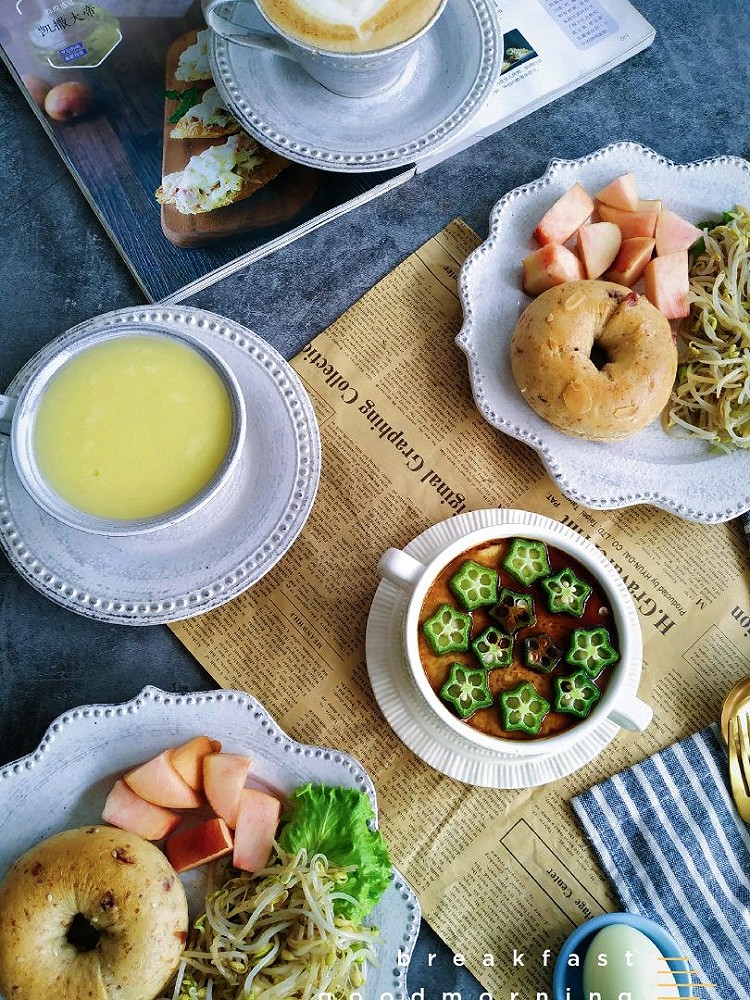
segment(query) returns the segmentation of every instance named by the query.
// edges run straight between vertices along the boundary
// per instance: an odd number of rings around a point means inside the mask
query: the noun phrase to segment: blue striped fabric
[[[716,726],[686,739],[585,792],[571,801],[574,811],[620,897],[624,909],[654,919],[673,935],[705,982],[715,983],[717,988],[695,989],[694,996],[715,1000],[750,999],[750,828],[739,819],[732,803],[727,780],[727,754]]]

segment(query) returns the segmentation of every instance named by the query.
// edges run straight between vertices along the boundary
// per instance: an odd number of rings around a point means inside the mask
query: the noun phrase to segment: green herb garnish
[[[200,95],[197,86],[192,86],[183,91],[171,90],[164,91],[164,96],[169,100],[180,102],[176,110],[169,116],[168,121],[172,124],[177,124],[184,115],[194,106],[200,102]]]

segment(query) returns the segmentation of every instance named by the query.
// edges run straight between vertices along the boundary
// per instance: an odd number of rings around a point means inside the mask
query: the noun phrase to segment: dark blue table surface
[[[744,0],[636,0],[636,5],[658,30],[654,46],[616,69],[369,204],[192,298],[189,302],[240,319],[289,358],[399,262],[455,216],[461,216],[483,236],[487,232],[489,209],[503,192],[542,173],[550,157],[575,158],[616,140],[636,140],[681,163],[725,153],[746,157],[750,152],[750,89],[748,82],[750,7]],[[46,342],[91,315],[143,301],[143,296],[6,70],[1,67],[0,182],[3,210],[0,220],[0,296],[4,317],[0,363],[0,388]],[[3,763],[33,750],[51,719],[74,705],[128,700],[147,683],[182,691],[216,687],[213,681],[165,627],[138,629],[95,623],[59,608],[25,584],[0,556],[0,728]],[[482,989],[466,971],[454,966],[449,950],[424,925],[410,969],[410,991],[422,989],[427,1000],[454,989],[476,1000]]]

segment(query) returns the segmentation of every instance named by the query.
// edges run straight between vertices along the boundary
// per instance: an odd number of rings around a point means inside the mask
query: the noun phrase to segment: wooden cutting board
[[[232,205],[197,215],[183,215],[171,205],[161,206],[161,223],[164,234],[172,243],[180,247],[195,247],[289,221],[312,199],[318,188],[318,176],[316,171],[298,164],[289,164],[271,181],[252,195]],[[182,169],[194,155],[199,154],[212,145],[222,144],[227,138],[209,139],[172,139],[170,133],[174,125],[168,120],[178,106],[175,101],[165,99],[162,175]],[[202,93],[214,84],[210,80],[195,83],[176,80],[174,75],[182,52],[196,41],[196,30],[177,37],[167,52],[165,72],[165,91],[182,91],[195,85]],[[266,154],[280,163],[284,159],[270,151]]]

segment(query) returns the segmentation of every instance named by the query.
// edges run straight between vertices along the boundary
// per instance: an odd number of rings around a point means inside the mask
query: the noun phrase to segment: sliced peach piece
[[[644,275],[646,297],[667,319],[679,319],[689,315],[689,283],[687,250],[682,250],[677,252],[653,258],[646,267]]]
[[[620,176],[595,194],[595,199],[599,202],[626,211],[635,211],[638,207],[638,198],[636,176],[631,172]]]
[[[562,244],[574,234],[578,228],[584,224],[594,210],[594,203],[590,196],[580,184],[577,182],[555,202],[542,218],[534,231],[534,236],[541,245],[552,243]]]
[[[543,246],[523,259],[523,290],[530,295],[537,295],[549,288],[567,281],[583,279],[585,275],[582,262],[574,253],[564,246],[554,243]]]
[[[615,224],[607,222],[597,222],[578,228],[578,248],[585,267],[587,278],[594,279],[600,277],[611,265],[618,253],[622,240],[620,230]]]
[[[231,828],[236,828],[241,793],[244,787],[250,765],[250,758],[241,755],[225,753],[208,754],[203,760],[203,775],[205,795],[211,807],[218,816],[224,819]]]
[[[638,199],[637,211],[655,211],[660,214],[663,206],[661,199]]]
[[[203,758],[212,751],[212,740],[207,736],[201,735],[178,747],[168,750],[167,754],[169,762],[187,784],[195,791],[200,792],[203,787]]]
[[[233,866],[240,869],[255,872],[266,866],[270,858],[278,825],[281,806],[281,802],[273,796],[254,788],[244,788],[241,793],[237,824],[234,837]]]
[[[656,254],[661,256],[682,250],[686,250],[702,236],[701,230],[684,219],[676,213],[663,207],[657,222],[655,235],[656,241]]]
[[[659,214],[658,210],[655,206],[633,211],[624,211],[602,203],[599,207],[599,214],[602,221],[612,222],[620,228],[623,240],[639,236],[653,238]]]
[[[176,833],[166,840],[164,847],[168,859],[177,873],[182,873],[228,854],[233,850],[233,840],[231,832],[222,818],[215,817],[200,824]]]
[[[187,784],[174,768],[169,760],[169,751],[167,750],[126,774],[123,779],[130,789],[147,801],[168,808],[195,808],[201,805],[203,801],[200,795]]]
[[[619,251],[610,269],[604,274],[607,280],[631,287],[641,278],[654,250],[655,242],[654,238],[640,237],[634,237],[622,241]]]
[[[179,814],[146,801],[135,793],[121,779],[116,781],[106,800],[102,814],[102,821],[138,835],[147,840],[159,840],[169,835],[183,819]]]

